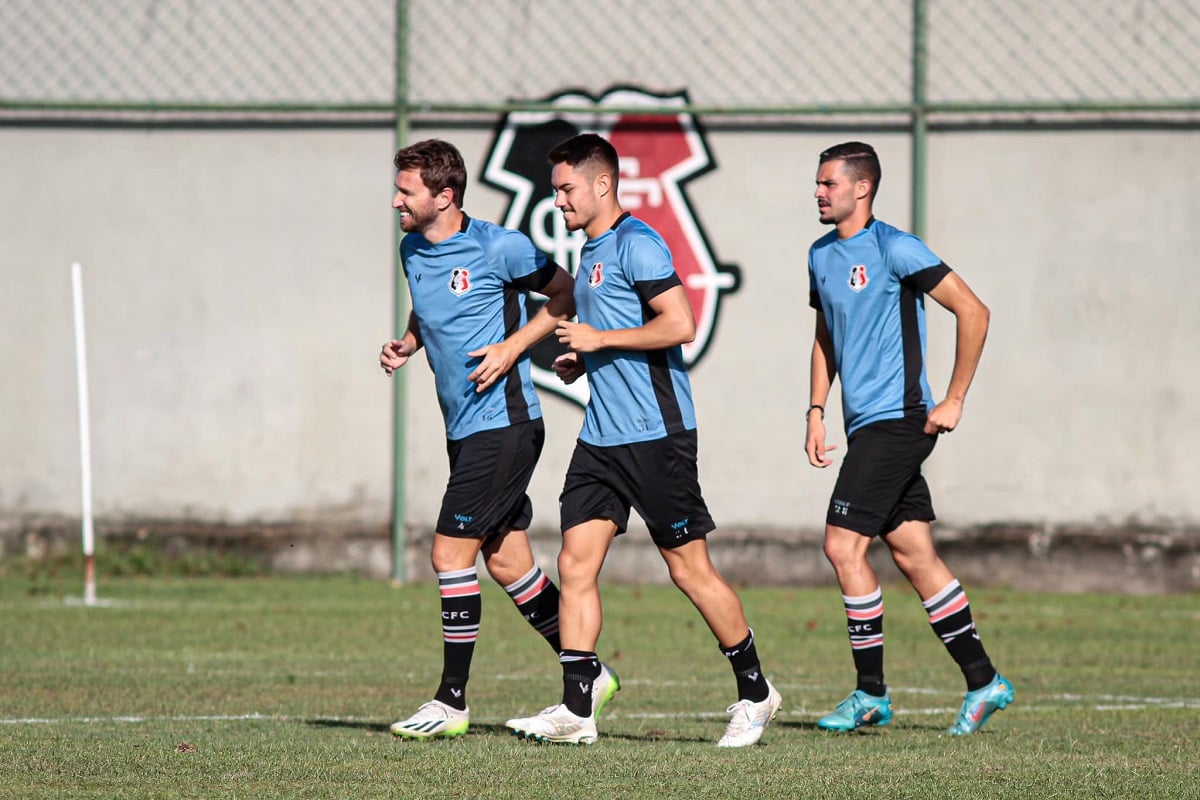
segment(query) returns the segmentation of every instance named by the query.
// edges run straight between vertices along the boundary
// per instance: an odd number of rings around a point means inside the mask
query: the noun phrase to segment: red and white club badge
[[[851,289],[856,292],[862,291],[869,284],[869,279],[865,265],[859,264],[851,267],[848,284]]]
[[[461,268],[454,268],[451,274],[449,285],[450,291],[456,295],[461,296],[470,290],[471,286],[469,269]]]
[[[588,284],[589,288],[594,289],[598,288],[603,282],[604,278],[603,271],[603,262],[597,262],[592,265],[588,274]]]

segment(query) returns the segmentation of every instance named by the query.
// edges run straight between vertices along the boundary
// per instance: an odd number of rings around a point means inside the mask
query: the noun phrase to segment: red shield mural
[[[578,133],[595,132],[610,140],[620,155],[620,200],[622,207],[657,230],[670,248],[675,266],[692,305],[697,324],[696,340],[682,348],[687,365],[697,364],[713,340],[723,296],[738,290],[741,272],[735,265],[718,264],[696,213],[685,194],[685,183],[717,168],[698,122],[689,112],[661,113],[687,105],[687,94],[657,95],[631,88],[615,88],[596,99],[579,93],[563,93],[545,101],[561,109],[550,112],[514,112],[506,115],[498,125],[483,174],[484,183],[509,193],[512,198],[502,224],[526,232],[537,247],[574,274],[579,270],[579,252],[584,240],[582,231],[568,232],[553,202],[547,153],[554,145]],[[584,404],[588,398],[585,379],[566,387],[548,368],[562,348],[552,337],[542,342],[532,353],[534,381],[540,386]],[[639,107],[656,113],[637,113]],[[605,112],[605,105],[621,111]]]

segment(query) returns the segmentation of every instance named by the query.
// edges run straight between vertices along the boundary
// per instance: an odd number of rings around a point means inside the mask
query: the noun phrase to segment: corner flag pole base
[[[87,606],[94,606],[98,603],[97,598],[95,578],[94,555],[85,555],[84,564],[85,578],[85,582],[83,602]]]

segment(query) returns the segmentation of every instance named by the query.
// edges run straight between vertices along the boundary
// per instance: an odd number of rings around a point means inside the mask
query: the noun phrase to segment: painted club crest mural
[[[507,113],[496,130],[482,178],[485,183],[509,194],[511,199],[502,224],[525,232],[536,246],[574,275],[579,268],[579,253],[584,241],[583,231],[568,232],[554,203],[547,152],[557,143],[579,133],[594,132],[610,140],[621,156],[619,194],[622,207],[657,230],[665,240],[696,317],[696,340],[682,348],[685,362],[690,366],[699,361],[714,336],[722,296],[738,290],[741,272],[736,265],[718,264],[684,188],[688,181],[716,168],[697,120],[688,112],[663,115],[662,110],[687,106],[686,93],[662,96],[630,88],[616,88],[597,99],[580,93],[563,93],[547,100],[556,110]],[[548,367],[565,349],[551,336],[532,350],[534,383],[585,405],[588,396],[585,378],[565,386]],[[642,106],[652,113],[635,113]],[[605,105],[621,111],[604,112]]]

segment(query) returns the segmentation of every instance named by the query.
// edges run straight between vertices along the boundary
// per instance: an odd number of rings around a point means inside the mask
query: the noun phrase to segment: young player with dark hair
[[[858,688],[817,724],[824,729],[845,731],[869,725],[886,725],[893,717],[883,671],[883,602],[879,582],[867,559],[868,547],[877,536],[889,547],[893,560],[921,597],[931,625],[965,676],[967,691],[959,714],[948,734],[969,735],[1014,700],[1013,685],[996,671],[978,636],[965,592],[935,551],[930,526],[934,513],[929,489],[920,469],[940,436],[956,429],[981,354],[989,323],[989,311],[965,283],[915,236],[874,219],[872,205],[882,175],[878,158],[871,145],[849,141],[820,154],[815,193],[821,222],[836,228],[813,244],[809,253],[810,304],[817,310],[806,440],[807,456],[814,467],[830,466],[823,411],[834,377],[841,375],[843,415],[849,444],[827,511],[824,550],[835,571],[842,592]],[[935,403],[925,374],[924,294],[955,314],[957,325],[956,357],[945,399]]]
[[[631,506],[644,519],[673,580],[703,616],[734,671],[739,699],[726,710],[732,715],[719,747],[740,747],[756,743],[782,703],[779,694],[764,676],[739,598],[711,562],[705,537],[716,528],[701,494],[698,478],[696,418],[680,345],[695,338],[694,315],[663,239],[652,229],[623,211],[618,200],[618,155],[610,143],[596,134],[582,134],[560,144],[549,153],[556,207],[562,211],[567,229],[586,233],[574,293],[579,322],[558,322],[557,337],[570,351],[554,361],[555,372],[568,384],[586,373],[590,395],[584,422],[560,497],[563,541],[558,563],[561,584],[560,627],[564,692],[561,702],[532,717],[507,721],[514,733],[542,741],[591,744],[598,736],[588,693],[605,672],[596,652],[602,619],[598,577],[612,540],[626,530]]]

